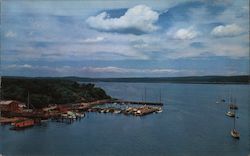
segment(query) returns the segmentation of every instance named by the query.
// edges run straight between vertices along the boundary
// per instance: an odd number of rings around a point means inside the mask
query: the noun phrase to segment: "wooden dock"
[[[112,100],[108,102],[114,104],[114,103],[121,104],[130,104],[145,105],[152,105],[159,106],[163,106],[163,103],[161,102],[153,102],[139,101],[135,101],[121,100]]]
[[[27,119],[25,118],[20,117],[16,117],[10,118],[0,117],[0,123],[3,125],[12,123],[22,119]]]

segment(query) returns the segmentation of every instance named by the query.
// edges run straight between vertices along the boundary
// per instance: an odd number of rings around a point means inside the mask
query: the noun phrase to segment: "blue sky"
[[[1,69],[2,75],[19,76],[70,76],[93,77],[151,77],[174,76],[207,75],[236,75],[249,74],[249,0],[202,0],[198,1],[178,0],[161,1],[143,0],[129,0],[123,1],[111,0],[105,1],[99,0],[71,1],[67,0],[53,1],[3,0],[1,7],[2,21],[1,30]]]

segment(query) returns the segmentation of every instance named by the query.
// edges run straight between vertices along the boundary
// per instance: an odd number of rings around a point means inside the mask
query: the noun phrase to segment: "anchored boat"
[[[225,114],[230,117],[235,117],[235,112],[231,111],[229,111]]]
[[[230,117],[235,117],[235,110],[238,109],[237,105],[236,104],[236,100],[235,98],[234,103],[232,97],[233,96],[231,96],[228,103],[229,111],[225,114]]]
[[[19,130],[34,126],[35,125],[35,121],[32,119],[25,119],[17,121],[12,124],[14,126],[9,129],[13,130]]]
[[[236,116],[234,119],[234,127],[231,131],[231,136],[236,139],[239,139],[240,138],[240,134],[236,129]]]

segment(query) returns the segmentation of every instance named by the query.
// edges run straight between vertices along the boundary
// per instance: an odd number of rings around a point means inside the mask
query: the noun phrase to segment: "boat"
[[[114,113],[117,114],[121,113],[121,110],[115,110]]]
[[[235,113],[231,111],[229,111],[225,114],[230,117],[235,117]]]
[[[233,104],[233,102],[232,95],[229,99],[228,103],[229,111],[225,114],[230,117],[235,117],[235,110],[236,106],[238,110],[238,107],[235,105],[237,104]],[[236,100],[235,101],[236,103]]]
[[[85,117],[85,114],[83,113],[76,113],[76,117],[80,117],[81,118]]]
[[[31,119],[21,119],[23,120],[19,120],[15,122],[12,124],[14,126],[9,129],[13,130],[19,130],[34,126],[35,125],[35,121]]]
[[[68,116],[68,115],[64,113],[65,114],[61,114],[62,119],[63,118],[67,118]]]
[[[234,126],[232,130],[231,131],[231,136],[236,139],[239,139],[240,138],[240,134],[236,129],[236,116],[234,119]]]
[[[137,110],[135,113],[136,117],[137,116],[143,115],[142,114],[141,110]]]
[[[240,137],[240,133],[234,129],[232,130],[231,131],[231,136],[234,138],[239,139]]]
[[[159,109],[155,112],[158,113],[160,113],[164,110],[160,107],[156,108]],[[161,91],[161,89],[160,92],[159,103],[163,102],[162,101]]]
[[[223,103],[227,101],[225,99],[221,99],[221,103],[222,101]]]
[[[237,110],[238,108],[238,106],[236,104],[236,99],[234,99],[231,97],[230,96],[229,105],[229,109]]]
[[[160,113],[163,111],[162,108],[160,108],[155,112]]]
[[[229,107],[231,109],[237,110],[238,108],[239,107],[235,104],[230,104]]]
[[[49,121],[49,119],[42,119],[41,122],[44,123]]]

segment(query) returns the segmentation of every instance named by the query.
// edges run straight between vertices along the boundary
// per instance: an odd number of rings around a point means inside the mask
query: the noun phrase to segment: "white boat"
[[[135,115],[139,115],[138,116],[142,114],[141,110],[137,110],[135,113]]]
[[[117,114],[121,113],[121,110],[115,110],[114,113]]]
[[[158,107],[157,109],[159,109],[155,112],[157,113],[161,113],[163,111],[162,108]]]
[[[235,113],[231,111],[229,111],[225,114],[230,117],[235,117]]]
[[[232,130],[231,131],[231,136],[234,138],[239,139],[240,137],[240,133],[234,129]]]
[[[82,118],[86,115],[83,113],[75,113],[76,117],[78,117]]]
[[[164,110],[158,110],[157,113],[160,113]]]
[[[83,117],[81,118],[85,117],[85,115],[83,112],[81,115],[80,113],[80,117]]]
[[[230,95],[228,102],[229,111],[225,114],[230,117],[235,117],[235,110],[232,110],[230,107],[231,102],[232,104],[232,98]]]
[[[50,120],[46,119],[44,119],[40,121],[42,122],[45,123],[43,122],[48,122]]]
[[[231,135],[233,138],[238,139],[240,138],[240,134],[236,129],[236,115],[234,118],[234,126],[232,130],[231,131]]]
[[[68,118],[68,115],[66,114],[62,114],[60,115],[64,118]]]

